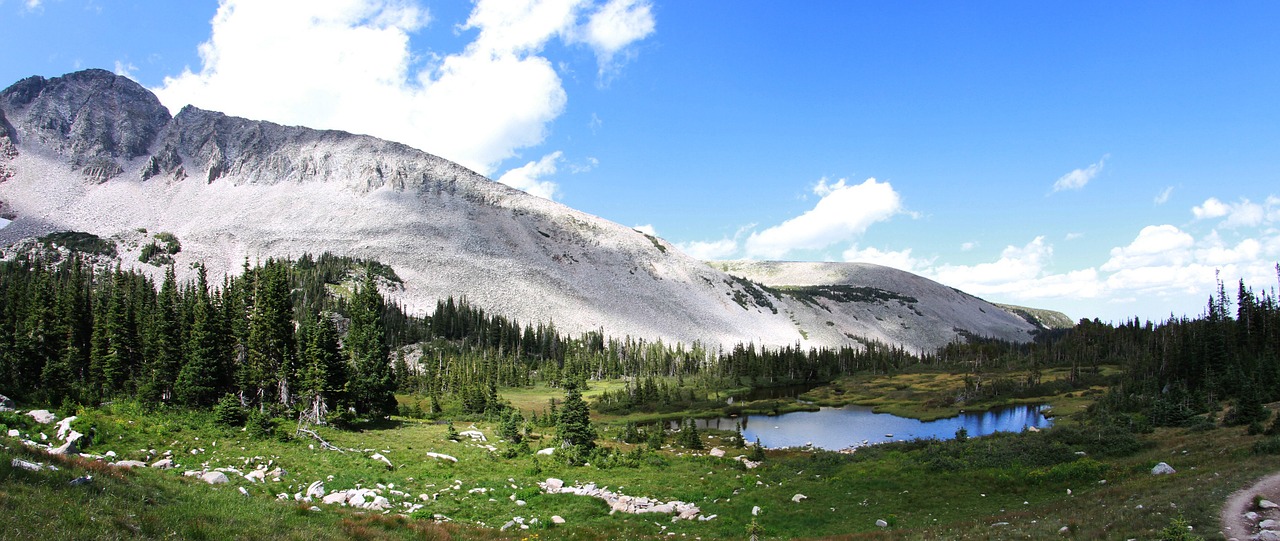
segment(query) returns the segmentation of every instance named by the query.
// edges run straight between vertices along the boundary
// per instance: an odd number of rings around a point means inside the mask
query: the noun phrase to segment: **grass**
[[[879,446],[850,455],[825,452],[771,451],[763,467],[749,471],[734,460],[669,448],[657,453],[637,452],[629,465],[611,462],[573,468],[552,457],[502,457],[508,445],[496,438],[496,423],[475,422],[490,442],[446,442],[444,425],[402,419],[348,432],[319,428],[320,435],[347,452],[326,451],[310,439],[254,440],[241,431],[215,427],[210,415],[178,412],[148,413],[120,404],[81,415],[97,431],[89,453],[117,452],[121,459],[151,460],[170,450],[180,464],[179,469],[118,471],[92,461],[54,458],[23,448],[16,440],[0,436],[0,508],[10,520],[0,521],[0,539],[114,539],[118,538],[249,539],[486,539],[499,538],[594,539],[743,538],[755,505],[767,539],[980,539],[1057,538],[1065,525],[1075,538],[1150,538],[1181,514],[1203,535],[1216,531],[1216,512],[1228,494],[1276,468],[1274,457],[1255,455],[1249,450],[1262,436],[1247,436],[1244,427],[1193,433],[1185,429],[1158,429],[1138,453],[1115,459],[1091,447],[1069,446],[1065,466],[1037,458],[1065,451],[1046,434],[1010,435],[949,444],[908,443]],[[609,514],[602,501],[581,496],[542,494],[535,485],[550,476],[574,483],[594,483],[627,495],[692,502],[714,520],[672,522],[670,516]],[[381,486],[398,510],[386,515],[320,504],[319,513],[291,498],[318,479],[330,490]],[[253,483],[233,474],[229,485],[212,486],[180,476],[184,469],[235,467],[243,472],[265,464],[288,471],[279,482]],[[59,471],[29,472],[11,467],[11,458],[58,464]],[[728,449],[730,458],[744,451],[726,447],[721,433],[708,432],[704,444]],[[516,517],[539,520],[530,530],[498,529]],[[1177,475],[1151,476],[1149,469],[1160,460],[1175,466]],[[939,452],[928,445],[943,445],[958,462],[938,462]],[[73,488],[68,481],[86,473],[94,474],[94,482]],[[428,451],[456,456],[458,464],[426,458]],[[527,392],[528,403],[541,404],[547,390]],[[531,449],[551,446],[550,437],[535,436]],[[425,506],[410,517],[401,502],[421,503]],[[604,441],[625,456],[636,447]],[[391,467],[369,457],[376,452],[389,458]],[[565,517],[566,525],[552,527],[551,515]],[[1088,461],[1070,451],[1089,448]],[[893,522],[888,529],[874,526],[877,519]],[[276,502],[279,493],[289,494],[289,502]]]

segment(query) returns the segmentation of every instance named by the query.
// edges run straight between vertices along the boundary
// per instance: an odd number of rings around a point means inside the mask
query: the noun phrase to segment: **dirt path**
[[[1265,499],[1276,501],[1280,498],[1280,472],[1262,478],[1253,485],[1234,493],[1229,497],[1220,514],[1220,519],[1222,527],[1221,533],[1225,539],[1235,539],[1242,541],[1252,538],[1255,533],[1255,524],[1242,517],[1248,511],[1257,511],[1261,516],[1260,520],[1268,518],[1280,519],[1280,509],[1272,509],[1265,512],[1253,509],[1253,499],[1255,495],[1260,495]]]

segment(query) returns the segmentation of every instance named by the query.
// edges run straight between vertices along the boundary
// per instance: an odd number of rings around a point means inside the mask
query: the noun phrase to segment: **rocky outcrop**
[[[644,514],[649,513],[674,514],[673,520],[688,520],[699,518],[700,508],[693,504],[680,501],[663,502],[643,497],[628,496],[598,487],[594,484],[566,486],[562,480],[554,478],[549,478],[545,481],[539,483],[539,487],[548,494],[573,494],[603,499],[610,507],[610,515],[619,512],[627,514]]]

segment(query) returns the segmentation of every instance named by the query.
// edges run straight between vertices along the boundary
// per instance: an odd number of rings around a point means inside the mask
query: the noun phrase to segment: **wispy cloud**
[[[1174,186],[1169,186],[1156,195],[1154,199],[1154,205],[1162,205],[1166,203],[1170,198],[1174,189]]]
[[[544,179],[557,173],[557,164],[562,156],[562,152],[557,151],[544,156],[539,161],[531,161],[520,167],[510,169],[497,179],[497,181],[512,187],[546,199],[554,199],[559,190],[558,185],[554,182]]]
[[[1090,165],[1086,168],[1082,169],[1076,169],[1060,177],[1053,185],[1051,193],[1067,190],[1079,190],[1083,188],[1100,173],[1103,169],[1105,161],[1110,155],[1104,155],[1098,162]]]

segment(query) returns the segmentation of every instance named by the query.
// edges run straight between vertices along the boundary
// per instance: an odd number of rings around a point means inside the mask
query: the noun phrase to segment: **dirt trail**
[[[1222,527],[1221,533],[1225,539],[1235,539],[1242,541],[1252,538],[1255,533],[1255,524],[1242,517],[1247,511],[1256,511],[1261,516],[1259,520],[1263,520],[1269,518],[1280,519],[1280,509],[1261,510],[1253,509],[1253,499],[1255,495],[1260,495],[1265,499],[1276,501],[1280,498],[1280,473],[1275,473],[1258,480],[1254,485],[1236,492],[1229,497],[1220,514],[1220,519]]]

